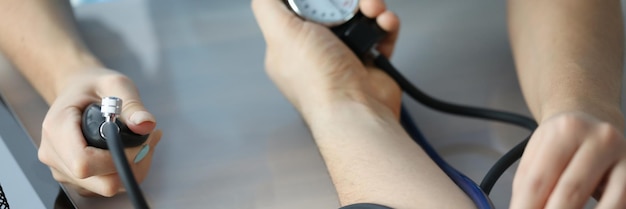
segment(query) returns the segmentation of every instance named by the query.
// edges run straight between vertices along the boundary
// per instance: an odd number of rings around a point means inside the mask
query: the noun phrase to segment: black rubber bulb
[[[100,110],[100,105],[96,104],[91,104],[84,110],[82,118],[82,122],[81,126],[84,138],[86,139],[88,145],[91,146],[103,149],[108,149],[106,139],[103,138],[100,132],[100,127],[106,121],[102,114]],[[124,147],[135,147],[143,144],[147,140],[149,135],[140,135],[133,132],[122,122],[120,120],[116,120],[116,123],[120,129],[120,134]]]

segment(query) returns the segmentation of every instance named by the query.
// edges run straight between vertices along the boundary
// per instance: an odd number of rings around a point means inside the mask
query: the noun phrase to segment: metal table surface
[[[37,150],[27,134],[13,116],[0,97],[0,184],[2,191],[11,208],[45,209],[54,206],[56,197],[60,190],[59,184],[53,178],[50,174],[48,167],[39,162],[37,158]]]
[[[162,141],[156,149],[152,168],[142,187],[146,196],[153,208],[335,208],[339,206],[335,192],[321,157],[303,121],[264,73],[264,42],[250,9],[250,2],[245,0],[180,1],[175,0],[120,0],[80,6],[75,11],[81,31],[90,48],[109,67],[123,72],[134,80],[148,109],[157,117],[158,127],[164,130]],[[421,1],[396,0],[387,2],[390,9],[398,13],[402,21],[402,30],[393,62],[413,81],[427,92],[446,100],[466,104],[484,106],[528,114],[517,84],[506,31],[506,1],[425,0]],[[478,182],[496,159],[526,135],[525,131],[514,127],[451,116],[429,110],[409,101],[409,109],[426,136],[450,163]],[[0,91],[36,144],[40,137],[41,125],[47,106],[26,81],[4,61],[0,60]],[[125,195],[108,198],[84,198],[70,192],[71,199],[81,208],[131,208]],[[494,189],[492,197],[499,209],[507,207],[513,170],[509,170]]]

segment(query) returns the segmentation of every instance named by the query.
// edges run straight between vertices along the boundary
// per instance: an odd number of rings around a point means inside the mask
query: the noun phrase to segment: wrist
[[[541,123],[555,116],[570,113],[581,113],[589,115],[604,122],[609,123],[622,132],[624,129],[624,117],[619,103],[601,101],[586,99],[571,99],[567,100],[565,99],[558,102],[547,103],[543,105],[537,119]]]
[[[319,126],[323,126],[337,120],[337,119],[350,117],[361,118],[367,118],[375,120],[395,120],[396,118],[393,112],[389,108],[365,94],[356,92],[336,92],[335,94],[325,96],[324,99],[320,99],[314,102],[309,102],[306,104],[301,104],[300,110],[306,122],[313,129]]]
[[[26,50],[20,54],[8,54],[14,64],[20,69],[22,73],[36,89],[43,98],[50,104],[52,103],[57,96],[65,87],[69,82],[69,78],[78,72],[90,69],[99,68],[104,68],[98,59],[93,56],[86,48],[74,42],[56,47],[45,47],[39,50]]]
[[[100,62],[100,61],[88,52],[79,52],[74,54],[69,55],[59,64],[55,66],[50,69],[54,72],[51,78],[52,80],[52,84],[54,97],[60,93],[68,85],[73,77],[78,74],[88,71],[105,68]]]
[[[44,98],[48,104],[52,104],[56,100],[59,95],[63,94],[70,88],[86,88],[85,82],[93,82],[90,75],[96,75],[108,70],[99,61],[89,53],[85,53],[83,54],[78,54],[65,60],[57,65],[49,69],[51,72],[48,82],[49,89],[39,90],[39,92]]]

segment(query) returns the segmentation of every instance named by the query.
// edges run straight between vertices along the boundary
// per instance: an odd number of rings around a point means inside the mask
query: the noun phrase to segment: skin
[[[623,134],[624,118],[619,106],[623,63],[623,26],[619,1],[551,0],[509,0],[510,37],[518,73],[527,103],[540,126],[532,137],[515,176],[511,209],[543,208],[558,209],[582,208],[591,195],[601,196],[597,208],[626,208],[626,145]],[[397,85],[377,69],[363,65],[326,28],[297,18],[279,0],[253,0],[253,9],[267,43],[266,71],[281,91],[302,114],[310,127],[336,187],[342,205],[364,202],[378,203],[396,208],[472,208],[472,204],[442,173],[406,135],[397,121],[400,97]],[[363,12],[391,34],[378,48],[388,57],[397,36],[398,18],[385,9],[383,0],[363,0],[360,5]]]
[[[626,151],[623,134],[624,119],[619,107],[623,50],[623,26],[619,1],[551,0],[509,0],[511,41],[521,84],[529,106],[540,126],[532,138],[515,177],[511,208],[580,208],[590,194],[602,195],[597,208],[626,208]],[[266,63],[268,74],[305,118],[311,128],[339,194],[342,205],[360,202],[373,202],[399,208],[448,208],[472,208],[471,203],[404,133],[397,122],[400,96],[398,87],[380,70],[363,65],[325,28],[298,19],[277,0],[253,0],[253,8],[268,44]],[[86,147],[78,129],[81,109],[103,96],[117,95],[127,103],[121,118],[134,131],[141,134],[151,133],[155,126],[155,119],[144,109],[133,83],[122,75],[106,68],[87,50],[76,34],[67,4],[54,1],[0,0],[0,26],[3,30],[0,47],[51,106],[43,125],[43,136],[39,156],[51,169],[56,179],[77,188],[83,194],[114,195],[121,187],[107,151]],[[399,25],[397,17],[386,10],[381,0],[363,0],[360,7],[367,16],[375,18],[381,26],[392,34],[378,49],[390,57]],[[133,166],[139,179],[145,178],[150,162],[151,153],[147,159]],[[161,133],[156,130],[149,141],[153,148],[159,140]],[[138,150],[128,149],[129,157]],[[294,57],[285,62],[285,56]]]
[[[311,129],[338,193],[341,205],[367,202],[385,205],[395,208],[474,208],[473,203],[465,195],[403,130],[398,121],[401,96],[400,90],[393,80],[380,70],[369,66],[364,66],[341,41],[325,27],[299,19],[279,0],[252,0],[252,7],[267,43],[266,60],[266,71],[282,92],[301,113]],[[399,23],[397,16],[386,9],[383,0],[362,0],[360,6],[362,11],[367,17],[375,18],[378,24],[391,35],[379,45],[379,50],[386,56],[390,56],[397,38]]]
[[[113,196],[124,189],[108,151],[87,146],[80,128],[81,113],[89,104],[99,102],[103,96],[116,96],[122,99],[124,103],[122,113],[119,119],[126,123],[133,132],[140,134],[151,134],[147,142],[151,147],[149,155],[137,164],[131,163],[141,147],[125,149],[136,178],[141,181],[146,177],[151,163],[153,152],[162,135],[160,130],[154,131],[156,124],[155,117],[145,109],[133,82],[125,76],[102,65],[88,50],[78,35],[74,24],[71,9],[67,1],[55,0],[34,0],[30,1],[14,0],[0,0],[0,49],[30,82],[47,102],[51,105],[42,124],[42,138],[38,153],[39,159],[49,167],[55,179],[76,190],[82,195],[92,195]]]
[[[532,137],[524,154],[514,180],[512,201],[510,205],[511,209],[542,208],[553,209],[582,208],[592,194],[601,197],[596,208],[600,209],[617,208],[626,208],[626,145],[623,134],[624,120],[620,107],[621,84],[623,64],[623,20],[620,1],[616,0],[597,1],[575,0],[509,0],[509,31],[520,82],[528,105],[540,126]]]

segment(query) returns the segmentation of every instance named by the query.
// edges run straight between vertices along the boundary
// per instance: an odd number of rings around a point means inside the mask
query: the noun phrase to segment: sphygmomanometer
[[[395,69],[388,59],[375,50],[377,44],[386,36],[386,32],[377,25],[376,21],[365,16],[359,11],[359,0],[284,0],[286,5],[301,18],[329,27],[362,61],[371,61],[395,80],[407,95],[426,106],[439,111],[464,116],[498,121],[517,125],[533,131],[538,125],[533,119],[512,113],[448,103],[434,98],[426,94],[417,88]],[[83,113],[82,130],[88,145],[104,149],[109,149],[120,177],[135,208],[148,209],[148,205],[135,179],[124,152],[124,147],[134,147],[143,145],[135,161],[141,160],[147,153],[150,147],[144,144],[149,136],[135,134],[116,117],[120,114],[122,103],[121,99],[113,97],[104,97],[100,106],[93,104],[87,107]],[[479,186],[470,179],[446,163],[423,137],[406,109],[402,107],[400,121],[407,132],[425,151],[450,178],[454,182],[465,192],[480,209],[489,209],[494,208],[488,196],[496,181],[504,172],[509,167],[520,158],[529,139],[527,138],[504,155],[488,172]],[[389,207],[371,203],[362,203],[343,207],[342,209],[389,209]]]

